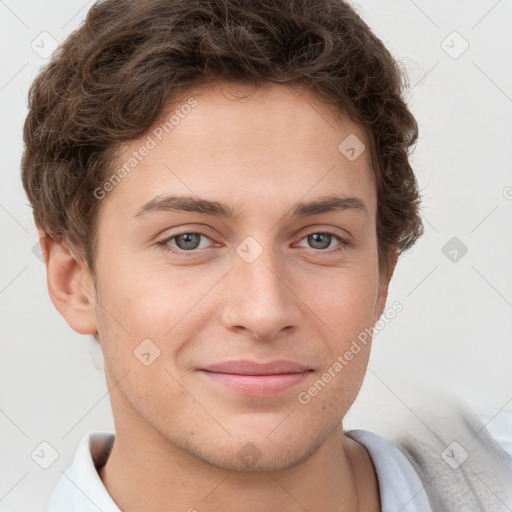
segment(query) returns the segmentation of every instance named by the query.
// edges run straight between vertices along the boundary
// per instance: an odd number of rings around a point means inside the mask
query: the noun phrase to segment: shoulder
[[[364,445],[372,460],[378,480],[381,506],[382,512],[395,512],[399,510],[403,512],[431,512],[428,498],[421,480],[411,464],[402,452],[391,442],[373,432],[361,429],[356,429],[345,432],[346,435]]]
[[[407,387],[394,387],[395,394],[377,393],[358,403],[359,409],[356,415],[351,417],[350,426],[356,425],[385,440],[401,453],[415,472],[427,494],[432,510],[455,511],[501,510],[505,504],[512,509],[512,413],[507,410],[497,410],[476,404],[468,404],[448,392],[428,389],[407,383]],[[371,450],[371,438],[367,435],[360,440]],[[381,443],[382,451],[388,446],[388,454],[393,453],[388,445]],[[395,470],[401,471],[402,465],[396,463]],[[374,453],[379,457],[379,450],[374,449]],[[399,461],[395,454],[394,460]]]
[[[473,403],[469,403],[472,410],[477,414],[487,430],[499,446],[507,455],[512,467],[512,409],[501,408],[497,409],[489,406]]]
[[[104,512],[120,512],[103,484],[96,470],[103,465],[109,455],[115,436],[113,432],[91,432],[83,437],[77,447],[72,461],[68,468],[63,472],[52,492],[49,504],[48,512],[96,512],[100,509]]]

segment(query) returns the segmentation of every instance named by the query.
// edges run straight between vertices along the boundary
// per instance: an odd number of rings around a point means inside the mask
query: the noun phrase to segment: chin
[[[302,464],[318,451],[329,435],[326,431],[309,437],[297,436],[293,437],[289,435],[284,438],[275,439],[254,436],[253,441],[248,440],[246,435],[241,439],[207,440],[203,446],[199,446],[188,443],[186,450],[194,456],[211,465],[225,470],[244,473],[257,472],[272,472],[286,470]]]

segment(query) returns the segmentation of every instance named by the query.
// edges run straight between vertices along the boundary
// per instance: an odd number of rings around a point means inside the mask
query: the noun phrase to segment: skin
[[[365,131],[346,116],[337,115],[308,92],[272,83],[244,99],[235,99],[228,84],[193,91],[198,104],[101,202],[96,260],[97,299],[92,274],[82,260],[75,259],[65,243],[41,239],[51,257],[46,259],[50,298],[72,328],[83,334],[99,334],[117,435],[111,455],[99,474],[110,494],[124,512],[142,510],[203,511],[380,511],[378,483],[367,449],[343,433],[342,420],[356,398],[366,372],[370,342],[307,404],[300,404],[298,394],[312,386],[364,329],[376,324],[385,306],[388,285],[396,262],[396,249],[388,254],[388,270],[379,272],[376,231],[376,194],[368,149],[351,162],[337,148],[350,133],[366,142]],[[283,358],[312,368],[303,383],[274,396],[246,396],[205,379],[198,368],[236,358],[264,362]],[[240,211],[238,220],[191,212],[157,211],[133,218],[144,203],[164,194],[188,195],[222,202]],[[309,202],[330,195],[356,197],[366,204],[367,214],[353,208],[296,218],[290,212],[297,201]],[[146,338],[159,348],[161,355],[146,367],[133,353]],[[248,235],[254,238],[263,252],[250,264],[235,251]],[[166,252],[158,243],[183,232],[204,234],[191,249],[174,237],[166,245],[178,253]],[[120,166],[147,138],[128,143],[119,155]],[[328,230],[351,243],[344,246],[334,235],[318,242],[307,236]],[[249,448],[254,456],[251,465],[239,455]]]

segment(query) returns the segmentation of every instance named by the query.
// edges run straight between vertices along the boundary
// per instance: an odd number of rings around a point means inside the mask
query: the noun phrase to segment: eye
[[[335,233],[327,231],[320,232],[311,233],[304,237],[301,241],[305,239],[309,245],[310,243],[310,248],[322,251],[326,249],[330,248],[332,242],[336,240],[339,242],[336,250],[341,250],[350,245],[348,241],[342,238]]]
[[[202,233],[190,232],[184,232],[179,234],[176,234],[157,243],[163,250],[175,253],[191,252],[198,249],[203,249],[205,246],[201,247],[201,238],[209,240],[211,239]],[[176,245],[169,245],[172,241]]]

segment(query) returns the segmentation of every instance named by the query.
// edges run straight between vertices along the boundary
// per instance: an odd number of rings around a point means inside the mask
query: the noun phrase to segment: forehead
[[[374,185],[367,140],[364,130],[347,116],[343,116],[334,107],[321,102],[303,87],[275,84],[269,84],[255,89],[240,85],[222,83],[193,90],[167,107],[159,119],[143,137],[124,145],[119,153],[114,171],[123,167],[129,171],[109,194],[108,201],[135,214],[142,205],[154,197],[165,193],[193,195],[230,204],[250,203],[258,197],[260,209],[265,202],[296,203],[299,199],[308,200],[332,194],[365,196],[364,200],[369,211],[375,210]],[[143,157],[135,155],[148,146]],[[134,164],[132,168],[127,164],[131,159]]]

